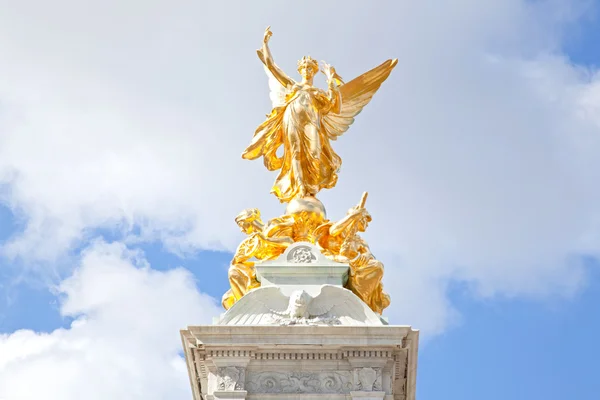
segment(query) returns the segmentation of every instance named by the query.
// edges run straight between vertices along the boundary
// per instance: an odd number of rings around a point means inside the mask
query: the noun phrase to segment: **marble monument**
[[[302,80],[297,83],[274,64],[268,44],[272,33],[268,27],[264,34],[262,48],[257,51],[269,78],[273,108],[266,121],[257,128],[252,142],[242,155],[249,160],[263,157],[268,170],[281,170],[271,192],[282,202],[287,204],[285,215],[263,222],[258,209],[246,209],[237,216],[236,223],[247,236],[237,248],[229,270],[230,290],[223,295],[222,304],[226,311],[209,326],[190,326],[180,332],[194,400],[267,399],[362,399],[415,400],[418,341],[419,333],[409,326],[390,325],[381,313],[390,303],[390,297],[382,290],[383,264],[374,257],[367,243],[359,234],[366,230],[371,218],[365,207],[367,194],[338,221],[328,221],[324,205],[315,197],[319,190],[335,187],[341,161],[329,143],[348,129],[355,117],[369,101],[397,64],[397,60],[389,60],[345,84],[332,66],[323,63],[322,70],[327,77],[328,91],[314,87],[311,80],[319,70],[319,63],[307,56],[297,63]],[[281,157],[276,154],[280,145],[284,148]]]

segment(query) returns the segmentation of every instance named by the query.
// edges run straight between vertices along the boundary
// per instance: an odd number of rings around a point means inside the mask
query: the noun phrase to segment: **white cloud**
[[[94,5],[65,1],[11,4],[0,17],[0,77],[0,145],[0,179],[10,184],[4,199],[27,221],[27,228],[4,247],[5,255],[33,260],[50,260],[70,249],[95,228],[118,226],[126,236],[139,224],[145,237],[157,237],[174,249],[233,248],[240,237],[232,218],[243,207],[260,207],[267,219],[284,210],[268,192],[275,174],[266,172],[260,162],[241,161],[240,154],[268,109],[267,83],[254,52],[265,26],[273,25],[272,50],[281,66],[292,73],[296,60],[306,53],[331,62],[346,80],[390,57],[400,58],[398,67],[348,133],[334,144],[344,160],[338,187],[320,195],[333,219],[358,200],[363,189],[370,192],[368,207],[375,218],[367,236],[373,250],[387,266],[387,285],[394,299],[390,314],[395,323],[410,323],[432,332],[442,330],[455,314],[444,293],[451,280],[466,281],[477,295],[543,296],[572,294],[585,282],[585,271],[577,261],[578,254],[596,255],[600,249],[598,173],[600,85],[595,74],[571,63],[561,52],[562,39],[582,11],[585,2],[512,0],[441,2],[380,2],[377,8],[366,9],[357,2],[346,2],[344,7],[307,1],[291,15],[276,2],[201,3],[189,1],[144,3],[107,1]]]
[[[37,333],[27,330],[18,331],[8,335],[0,335],[0,398],[12,400],[43,398],[50,400],[91,399],[144,399],[187,398],[191,396],[186,368],[183,359],[177,354],[182,350],[178,330],[190,324],[207,324],[219,311],[211,298],[198,292],[191,274],[187,270],[179,269],[162,272],[151,269],[141,254],[127,250],[122,244],[98,242],[84,252],[80,266],[71,277],[62,282],[59,289],[64,298],[61,308],[62,315],[76,318],[68,329],[58,329],[50,333]]]

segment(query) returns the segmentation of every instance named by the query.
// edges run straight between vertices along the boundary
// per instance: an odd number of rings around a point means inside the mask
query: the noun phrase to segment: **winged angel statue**
[[[262,49],[256,50],[269,77],[270,97],[274,107],[266,120],[256,130],[252,141],[241,156],[246,159],[256,159],[262,156],[267,170],[281,170],[271,191],[283,202],[288,202],[293,199],[316,195],[321,189],[334,187],[337,181],[337,175],[342,161],[332,148],[330,142],[344,133],[354,121],[354,117],[366,106],[397,63],[397,59],[390,60],[348,82],[344,83],[333,67],[323,62],[321,71],[327,76],[328,91],[313,87],[313,79],[319,70],[319,63],[307,55],[298,62],[298,70],[302,78],[301,82],[296,82],[286,74],[274,63],[268,45],[272,33],[268,27],[264,34]],[[278,148],[283,145],[283,152],[281,156],[276,155]]]

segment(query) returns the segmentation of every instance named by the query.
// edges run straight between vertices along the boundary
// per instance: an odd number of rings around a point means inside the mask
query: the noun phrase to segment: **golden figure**
[[[348,211],[347,216],[337,222],[328,222],[322,225],[315,230],[316,241],[323,254],[335,261],[350,264],[349,278],[346,287],[352,291],[368,305],[374,311],[380,314],[390,303],[390,298],[383,290],[382,280],[384,269],[383,264],[373,256],[366,241],[359,236],[357,232],[364,232],[371,220],[371,216],[364,207],[366,201],[367,193],[365,192],[359,204]]]
[[[294,242],[292,235],[292,229],[295,222],[293,217],[285,215],[271,220],[265,225],[260,218],[260,213],[258,209],[245,209],[236,218],[236,222],[243,232],[249,235],[238,247],[232,261],[228,272],[231,289],[226,292],[222,299],[222,304],[225,309],[229,309],[234,303],[250,290],[260,286],[260,282],[257,281],[254,267],[255,263],[252,259],[260,261],[273,259],[283,253],[288,246]]]
[[[298,70],[302,78],[300,82],[295,81],[287,75],[274,63],[268,45],[272,33],[268,27],[264,33],[262,49],[257,52],[269,76],[269,83],[273,108],[266,121],[257,128],[252,141],[242,155],[246,159],[255,159],[262,156],[267,170],[281,170],[271,191],[283,202],[288,202],[293,199],[316,195],[321,189],[334,187],[338,178],[337,174],[341,165],[341,158],[333,151],[330,142],[345,132],[353,122],[355,117],[370,100],[397,63],[396,59],[387,61],[347,83],[343,82],[332,66],[323,62],[322,71],[327,77],[328,91],[324,91],[313,86],[313,77],[320,71],[318,62],[309,57],[303,57],[298,63]],[[283,153],[281,157],[277,156],[276,152],[283,144]]]
[[[255,262],[277,259],[292,243],[301,241],[315,243],[324,255],[333,260],[351,266],[347,286],[374,311],[381,314],[390,303],[390,298],[383,290],[382,280],[384,268],[382,263],[375,259],[368,245],[358,234],[365,231],[372,218],[365,208],[367,193],[363,195],[360,203],[348,211],[347,215],[338,222],[327,221],[324,205],[314,196],[322,189],[335,186],[342,160],[332,149],[330,142],[344,133],[353,122],[355,117],[366,105],[397,64],[397,60],[389,60],[345,84],[332,66],[323,62],[321,71],[326,75],[328,91],[313,87],[313,78],[319,71],[319,63],[310,57],[303,57],[298,63],[298,70],[302,78],[300,82],[295,81],[284,73],[273,61],[268,44],[272,34],[268,27],[264,34],[262,48],[257,51],[269,78],[270,95],[273,107],[266,120],[256,130],[252,141],[241,156],[246,159],[262,158],[268,170],[281,170],[271,191],[282,202],[287,203],[285,215],[263,224],[258,209],[246,209],[236,217],[236,223],[248,235],[237,248],[229,269],[230,290],[223,296],[222,303],[226,310],[249,291],[260,286],[256,276]],[[284,151],[276,155],[281,145]]]

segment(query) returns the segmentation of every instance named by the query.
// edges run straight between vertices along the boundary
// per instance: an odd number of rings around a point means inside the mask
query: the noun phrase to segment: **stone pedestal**
[[[262,287],[275,286],[279,287],[283,293],[288,295],[295,290],[305,290],[312,294],[322,285],[326,284],[343,287],[347,281],[349,268],[348,264],[344,264],[331,261],[324,256],[310,242],[298,242],[291,246],[277,259],[260,263],[255,266],[258,279]]]
[[[415,392],[418,340],[418,332],[407,326],[390,326],[351,292],[342,287],[348,268],[342,264],[323,264],[315,247],[306,243],[296,243],[279,259],[257,268],[263,286],[246,295],[210,326],[191,326],[181,332],[185,354],[194,400],[231,399],[358,399],[415,400]],[[305,246],[299,263],[287,258],[299,246]],[[330,276],[329,286],[315,278],[316,274]]]
[[[200,326],[181,331],[195,400],[208,399],[297,399],[304,398],[343,399],[377,399],[414,400],[418,337],[418,333],[409,327],[395,326],[361,327],[337,326]]]

